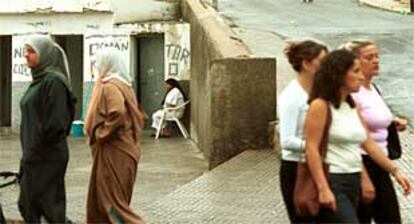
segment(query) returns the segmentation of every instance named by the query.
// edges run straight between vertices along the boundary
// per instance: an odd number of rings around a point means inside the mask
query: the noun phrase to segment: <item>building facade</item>
[[[20,0],[7,9],[1,8],[0,14],[0,127],[17,131],[20,125],[20,112],[19,103],[21,98],[31,81],[30,71],[26,65],[23,53],[24,42],[32,34],[44,34],[52,36],[66,51],[70,65],[72,87],[78,98],[77,119],[82,119],[86,110],[96,76],[92,68],[96,53],[103,48],[116,48],[122,51],[134,82],[135,89],[139,100],[148,114],[158,108],[163,95],[163,82],[166,78],[173,77],[182,81],[184,85],[189,84],[190,74],[190,50],[189,25],[180,21],[180,1],[163,1],[147,0],[146,7],[138,7],[143,4],[129,3],[125,1],[116,1],[116,7],[111,5],[109,1],[65,1],[55,4],[49,1],[41,1],[45,4],[35,4],[30,1]]]

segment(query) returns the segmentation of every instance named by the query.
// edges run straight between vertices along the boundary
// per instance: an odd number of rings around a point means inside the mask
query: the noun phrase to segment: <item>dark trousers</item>
[[[5,224],[6,222],[5,217],[4,217],[1,205],[0,203],[0,224]]]
[[[334,212],[330,209],[322,208],[318,217],[318,223],[358,223],[357,210],[357,206],[359,201],[360,187],[360,173],[352,173],[350,174],[330,174],[329,179],[329,183],[332,191],[335,196],[336,202],[337,210],[338,211]]]
[[[360,203],[358,209],[358,216],[360,223],[371,223],[372,219],[377,223],[401,223],[401,220],[399,206],[395,190],[390,176],[386,171],[381,168],[367,156],[363,156],[363,161],[366,168],[372,181],[376,191],[376,197],[372,203],[367,205],[367,204]]]
[[[300,216],[296,214],[294,205],[293,201],[293,197],[296,180],[297,162],[293,162],[287,161],[282,160],[281,164],[280,173],[280,186],[283,198],[288,214],[289,219],[291,223],[315,223],[315,217],[309,216]]]
[[[41,215],[50,223],[66,223],[66,219],[65,215],[66,209],[65,185],[64,180],[66,170],[67,162],[49,162],[27,163],[22,162],[20,170],[21,177],[20,178],[20,192],[18,204],[19,210],[26,223],[41,223]]]

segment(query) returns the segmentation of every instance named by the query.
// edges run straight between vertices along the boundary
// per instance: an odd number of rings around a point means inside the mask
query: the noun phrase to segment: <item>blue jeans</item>
[[[318,217],[318,223],[358,223],[357,208],[359,200],[360,190],[360,180],[361,176],[360,173],[351,173],[349,174],[330,174],[329,179],[329,183],[332,191],[335,196],[337,208],[336,212],[326,208],[322,208]]]

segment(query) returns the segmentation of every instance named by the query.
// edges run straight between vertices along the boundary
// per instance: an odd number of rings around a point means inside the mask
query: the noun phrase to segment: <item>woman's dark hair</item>
[[[284,50],[284,52],[289,62],[292,66],[295,71],[300,72],[301,72],[302,68],[302,62],[305,61],[311,61],[319,56],[319,54],[323,51],[329,52],[326,46],[310,40],[304,40],[306,41],[295,42],[291,42]]]
[[[341,98],[341,88],[345,83],[345,79],[347,72],[351,69],[355,62],[356,57],[353,53],[346,50],[335,50],[327,55],[322,61],[319,69],[315,75],[313,86],[309,98],[309,102],[317,98],[321,98],[327,101],[332,104],[336,108],[340,108]],[[354,108],[355,104],[350,95],[349,95],[346,100],[351,107]]]
[[[164,104],[166,97],[170,90],[174,89],[172,88],[177,88],[181,93],[183,95],[184,101],[187,101],[188,98],[187,97],[179,83],[176,79],[170,78],[166,80],[165,79],[165,83],[166,83],[173,87],[168,91],[165,94],[161,104],[162,105]]]

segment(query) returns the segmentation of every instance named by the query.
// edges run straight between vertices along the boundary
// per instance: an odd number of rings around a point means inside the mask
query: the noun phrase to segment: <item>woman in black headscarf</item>
[[[67,139],[74,116],[76,102],[69,85],[70,75],[65,52],[48,36],[36,36],[29,39],[25,45],[25,51],[24,55],[31,72],[33,80],[20,103],[22,115],[21,126],[21,143],[23,152],[20,167],[21,178],[20,183],[21,190],[18,204],[22,216],[27,223],[40,223],[41,215],[50,223],[66,223],[66,204],[64,179],[69,158]]]
[[[165,80],[164,88],[166,92],[162,101],[161,105],[165,108],[173,107],[178,106],[183,104],[187,99],[178,81],[172,78],[168,78],[170,79]],[[160,127],[161,118],[165,112],[162,108],[153,113],[152,117],[153,121],[152,123],[152,127],[155,131],[154,136]],[[165,116],[167,117],[175,117],[180,119],[183,115],[186,107],[182,107],[178,109],[173,111],[168,111]],[[168,131],[163,123],[161,128],[163,129],[162,135],[166,137],[169,136]]]

